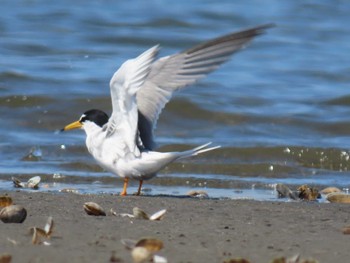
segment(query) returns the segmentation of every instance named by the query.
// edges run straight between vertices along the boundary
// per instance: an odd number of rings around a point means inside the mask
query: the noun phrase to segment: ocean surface
[[[276,27],[259,37],[215,72],[191,87],[176,94],[163,111],[158,123],[156,133],[160,151],[184,150],[208,142],[223,146],[220,149],[169,165],[155,178],[144,183],[144,193],[151,195],[183,195],[192,190],[205,190],[211,197],[226,198],[245,198],[261,200],[276,200],[275,183],[285,183],[293,189],[303,184],[318,187],[334,186],[347,190],[350,184],[350,45],[350,2],[345,0],[305,1],[257,1],[158,1],[85,1],[3,0],[1,4],[0,33],[0,193],[15,190],[11,177],[25,181],[34,176],[41,176],[40,189],[30,191],[75,191],[83,193],[120,193],[123,180],[99,168],[85,147],[85,133],[79,130],[63,133],[56,132],[69,123],[78,119],[85,110],[98,108],[110,113],[109,79],[125,60],[135,57],[155,44],[161,44],[161,56],[173,54],[206,40],[238,30],[268,23],[275,23]],[[131,182],[129,193],[137,191],[138,182]]]

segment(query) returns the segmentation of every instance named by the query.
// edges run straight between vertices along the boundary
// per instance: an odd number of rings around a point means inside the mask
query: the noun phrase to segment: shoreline
[[[307,202],[293,202],[203,199],[172,196],[126,196],[64,193],[9,191],[0,194],[10,196],[15,204],[24,206],[28,213],[25,221],[21,224],[6,224],[1,221],[0,255],[6,253],[12,255],[12,262],[114,262],[132,262],[130,252],[121,244],[122,239],[138,240],[144,237],[153,237],[163,241],[165,247],[158,254],[168,259],[168,262],[221,262],[235,258],[244,258],[252,262],[269,262],[275,258],[284,256],[288,258],[300,253],[302,258],[313,258],[319,262],[347,262],[349,258],[348,244],[350,236],[342,233],[342,228],[350,226],[350,218],[347,204]],[[49,246],[32,244],[28,228],[34,227],[44,228],[48,216],[53,217],[54,227]],[[134,207],[138,207],[150,215],[162,209],[168,209],[162,221],[152,221],[111,215],[111,209],[117,213],[132,213]],[[84,202],[95,202],[104,208],[108,216],[91,216],[86,214],[83,208]]]

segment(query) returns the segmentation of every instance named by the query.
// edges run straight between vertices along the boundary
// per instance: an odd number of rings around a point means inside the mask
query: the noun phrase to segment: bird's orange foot
[[[126,196],[127,194],[128,179],[129,180],[128,178],[124,178],[124,181],[123,190],[120,194],[120,196]]]

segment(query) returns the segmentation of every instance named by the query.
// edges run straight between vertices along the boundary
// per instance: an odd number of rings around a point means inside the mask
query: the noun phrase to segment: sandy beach
[[[24,206],[28,213],[26,220],[21,224],[6,224],[1,222],[0,254],[6,253],[12,255],[12,262],[133,262],[130,253],[121,243],[121,239],[131,239],[138,240],[143,237],[153,237],[164,241],[164,247],[158,254],[167,258],[169,262],[222,262],[235,258],[244,258],[252,262],[269,262],[274,258],[283,256],[288,257],[298,254],[303,258],[313,258],[321,262],[347,262],[350,256],[349,245],[350,235],[342,234],[342,228],[349,225],[349,208],[347,204],[338,204],[307,202],[263,202],[247,200],[220,200],[157,196],[132,196],[122,197],[111,195],[82,195],[67,193],[19,192],[4,192],[0,195],[8,194],[16,204]],[[28,229],[32,227],[39,227],[43,228],[49,216],[52,216],[55,224],[52,236],[48,241],[51,245],[35,245],[30,242],[32,238]],[[150,214],[162,209],[168,209],[162,221],[152,221],[116,216],[110,213],[111,208],[117,213],[132,213],[133,207],[138,207]],[[102,206],[107,213],[107,216],[88,216],[83,209],[84,202],[95,202]]]

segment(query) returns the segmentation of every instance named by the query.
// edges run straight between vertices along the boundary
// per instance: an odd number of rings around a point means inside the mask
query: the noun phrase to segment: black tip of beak
[[[64,132],[66,130],[63,128],[58,131],[60,132]]]

